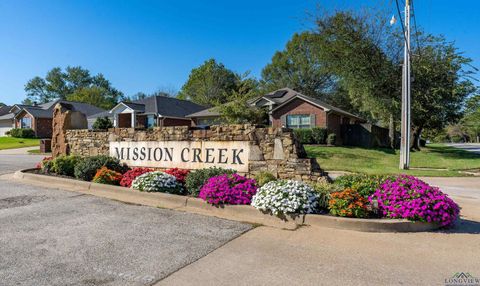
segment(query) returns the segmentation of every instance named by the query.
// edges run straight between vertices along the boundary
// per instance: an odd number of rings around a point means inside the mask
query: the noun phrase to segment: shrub
[[[235,174],[225,174],[210,178],[200,190],[199,197],[213,205],[221,205],[225,204],[238,205],[249,205],[253,196],[257,190],[255,179],[247,179],[246,177]]]
[[[314,128],[312,128],[312,140],[314,144],[326,144],[327,133],[327,129],[326,128],[322,128],[316,127]]]
[[[54,160],[53,158],[52,164],[51,171],[59,175],[69,176],[73,177],[74,175],[75,166],[80,162],[81,158],[75,155],[64,155],[56,157]]]
[[[177,182],[182,183],[180,184],[185,185],[185,182],[186,178],[190,171],[185,169],[173,168],[172,169],[168,169],[164,172],[166,173],[174,176],[177,180]]]
[[[330,133],[329,135],[328,133],[327,140],[327,145],[335,145],[336,139],[336,134],[334,133]]]
[[[336,192],[332,193],[329,202],[329,209],[331,214],[338,216],[347,217],[364,218],[368,216],[368,200],[356,191],[352,189],[345,189],[344,191]]]
[[[94,130],[106,130],[114,127],[112,122],[111,121],[108,117],[98,117],[95,121],[92,127],[93,127]]]
[[[263,171],[255,175],[255,179],[257,183],[258,186],[261,187],[266,184],[272,181],[276,181],[277,179],[274,175],[269,172],[268,172]]]
[[[119,185],[130,188],[134,179],[139,176],[146,173],[154,171],[152,170],[154,169],[146,168],[133,168],[125,173],[122,178]]]
[[[85,181],[91,181],[95,175],[98,169],[104,166],[111,170],[124,174],[129,168],[125,165],[120,163],[120,161],[116,158],[111,157],[104,155],[98,155],[96,156],[86,157],[81,160],[77,163],[75,167],[74,174],[76,178],[81,179]]]
[[[252,199],[251,205],[260,210],[271,213],[278,216],[282,216],[288,214],[314,213],[317,209],[318,203],[318,196],[313,189],[313,188],[302,182],[290,180],[279,180],[270,182],[258,189],[256,194]]]
[[[236,172],[235,170],[219,168],[220,167],[212,167],[208,168],[200,169],[190,172],[186,177],[185,186],[189,194],[196,197],[198,196],[201,188],[209,178],[225,174],[232,174]]]
[[[302,145],[303,144],[313,144],[312,129],[306,128],[298,128],[300,129],[295,129],[293,130],[296,137]]]
[[[33,129],[29,128],[12,128],[9,133],[11,137],[20,138],[35,138],[35,133]]]
[[[386,180],[374,194],[369,199],[372,204],[378,203],[378,209],[384,217],[391,218],[405,218],[413,221],[430,222],[438,223],[442,226],[452,226],[458,218],[460,210],[458,205],[438,188],[433,187],[413,176],[402,175],[393,180]]]
[[[335,192],[342,191],[342,189],[337,185],[326,182],[321,182],[319,183],[314,183],[313,187],[318,196],[318,201],[319,209],[324,210],[328,210],[329,205],[329,201],[331,197],[331,194]]]
[[[111,170],[104,166],[103,165],[96,173],[93,179],[93,182],[97,183],[113,185],[119,185],[119,184],[122,179],[122,174],[118,172]]]
[[[350,175],[344,175],[337,178],[334,182],[334,184],[340,186],[343,190],[348,188],[352,189],[356,191],[361,195],[367,198],[375,192],[379,188],[382,183],[388,179],[392,179],[396,177],[392,175],[377,175],[355,174]]]
[[[41,169],[42,172],[45,173],[49,173],[52,171],[53,163],[53,157],[44,157],[40,162],[36,164],[36,168]]]
[[[175,177],[169,174],[162,172],[158,171],[154,171],[143,174],[137,177],[132,183],[132,188],[136,189],[140,191],[151,192],[160,192],[174,194],[184,194],[181,184],[177,182]]]

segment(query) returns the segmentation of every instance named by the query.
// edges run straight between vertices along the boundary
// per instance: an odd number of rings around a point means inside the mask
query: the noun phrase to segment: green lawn
[[[430,144],[421,151],[411,153],[411,168],[420,168],[445,169],[447,170],[399,170],[399,150],[394,151],[390,149],[377,148],[375,149],[368,149],[356,147],[332,147],[313,145],[306,145],[305,148],[310,157],[316,158],[321,168],[327,171],[341,171],[360,172],[370,174],[391,174],[404,173],[419,176],[465,176],[457,171],[459,170],[472,169],[480,169],[480,155],[440,144]]]
[[[7,149],[20,148],[24,147],[39,146],[39,139],[26,139],[20,138],[4,137],[0,137],[0,150]]]

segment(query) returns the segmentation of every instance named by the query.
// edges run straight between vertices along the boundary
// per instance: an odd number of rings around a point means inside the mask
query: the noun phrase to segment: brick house
[[[331,132],[337,134],[337,143],[341,143],[341,124],[354,124],[367,122],[365,120],[353,114],[331,105],[319,99],[304,95],[289,88],[283,88],[251,100],[250,104],[255,107],[267,109],[269,114],[269,124],[273,127],[302,128],[308,128],[317,127],[326,128]],[[218,124],[220,115],[213,107],[187,116],[193,120],[195,125],[208,125],[212,122]]]
[[[34,130],[36,138],[51,138],[52,134],[52,122],[54,106],[58,103],[67,104],[71,106],[72,110],[81,112],[87,116],[99,113],[104,111],[106,111],[90,104],[61,100],[54,101],[38,105],[26,105],[16,104],[10,109],[10,113],[13,114],[15,128],[30,128]]]
[[[164,126],[191,126],[192,122],[190,118],[186,118],[186,115],[206,109],[207,108],[187,100],[181,100],[173,97],[157,95],[158,96],[153,96],[131,102],[121,102],[119,103],[109,111],[110,117],[113,118],[114,127],[127,128],[133,127],[138,128],[149,128],[155,126],[163,127]],[[87,119],[89,119],[100,116],[94,115]]]

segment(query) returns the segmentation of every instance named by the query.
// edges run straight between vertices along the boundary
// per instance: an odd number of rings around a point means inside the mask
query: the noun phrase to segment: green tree
[[[470,140],[475,142],[480,143],[480,94],[476,94],[471,97],[466,101],[465,108],[465,113],[462,119],[461,118],[461,123],[464,127],[468,134],[469,134]]]
[[[180,92],[177,98],[190,100],[200,105],[211,106],[228,102],[228,98],[225,96],[232,93],[237,87],[237,77],[235,73],[227,68],[221,63],[217,63],[215,59],[211,59],[206,61],[200,66],[192,70],[186,83],[182,87]]]
[[[423,44],[421,50],[414,50],[414,56],[412,62],[413,71],[412,94],[412,112],[413,144],[413,149],[419,149],[419,140],[424,129],[432,129],[441,130],[448,124],[456,124],[461,119],[463,102],[476,90],[472,82],[468,78],[473,73],[467,68],[470,63],[471,59],[464,57],[452,43],[447,41],[442,37],[435,37],[427,34],[422,40]]]
[[[108,102],[116,102],[122,98],[123,94],[119,91],[111,86],[111,83],[101,74],[94,75],[92,76],[88,70],[79,66],[77,67],[67,67],[64,72],[61,68],[57,67],[50,70],[44,78],[38,76],[28,81],[25,86],[25,90],[27,94],[27,101],[32,102],[43,103],[59,99],[65,100],[73,98],[77,101],[92,103],[98,102],[98,107],[107,107],[112,105]],[[100,96],[102,99],[93,100],[94,96]]]
[[[248,123],[253,124],[264,124],[268,123],[268,115],[266,110],[264,109],[252,107],[249,103],[251,99],[256,97],[260,94],[258,81],[248,77],[248,73],[241,75],[237,75],[237,88],[225,96],[230,99],[227,103],[219,104],[216,107],[224,121],[230,124],[244,124]]]

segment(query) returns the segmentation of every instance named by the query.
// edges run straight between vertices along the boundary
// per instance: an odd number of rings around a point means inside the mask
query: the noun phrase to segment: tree
[[[398,31],[391,28],[387,25],[385,15],[377,12],[373,13],[358,13],[343,11],[330,15],[325,13],[316,19],[316,32],[318,36],[318,47],[322,65],[326,70],[335,75],[339,86],[347,92],[351,105],[358,109],[375,123],[387,122],[390,130],[391,146],[394,147],[394,141],[395,120],[399,118],[400,100],[400,83],[401,75],[400,60],[402,44],[398,36]]]
[[[215,59],[211,59],[206,61],[200,66],[192,70],[186,83],[182,87],[180,92],[177,98],[190,100],[200,105],[211,106],[228,102],[226,95],[231,94],[237,88],[237,77],[234,72],[228,69],[221,63],[217,63]]]
[[[268,123],[268,115],[266,110],[264,109],[253,107],[248,102],[259,95],[259,85],[257,81],[248,77],[248,73],[241,75],[237,75],[237,88],[225,96],[229,98],[229,102],[217,105],[216,109],[220,114],[224,121],[230,124],[264,124]]]
[[[112,122],[111,121],[108,117],[100,117],[96,119],[92,127],[93,127],[94,130],[106,130],[114,127]]]
[[[324,98],[335,88],[334,76],[323,64],[320,54],[319,35],[309,32],[304,32],[300,34],[294,34],[292,38],[287,44],[283,51],[277,51],[272,58],[271,62],[262,70],[262,85],[263,89],[270,91],[286,87],[289,87],[304,94],[315,97]]]
[[[476,94],[467,100],[465,106],[465,112],[463,117],[461,120],[461,124],[468,133],[471,140],[476,142],[480,144],[480,94]]]
[[[91,103],[98,103],[100,107],[107,107],[111,106],[111,102],[116,102],[123,97],[123,93],[112,87],[110,82],[101,74],[92,76],[89,71],[79,66],[76,67],[67,67],[64,72],[60,67],[54,68],[48,72],[45,78],[35,77],[27,82],[25,86],[25,90],[27,94],[27,98],[30,102],[43,103],[58,99],[65,100],[73,98],[77,101]],[[93,99],[98,96],[103,97],[99,99]]]
[[[435,37],[431,35],[427,35],[422,39],[423,45],[420,52],[418,49],[413,53],[419,55],[412,58],[412,63],[414,80],[412,83],[412,112],[413,144],[413,149],[419,149],[419,142],[422,132],[425,128],[441,130],[448,124],[456,124],[461,119],[462,113],[462,106],[466,98],[476,90],[473,84],[467,77],[473,73],[465,67],[471,62],[471,59],[464,57],[452,43],[447,41],[442,37]]]
[[[7,105],[2,102],[0,102],[0,107]]]

